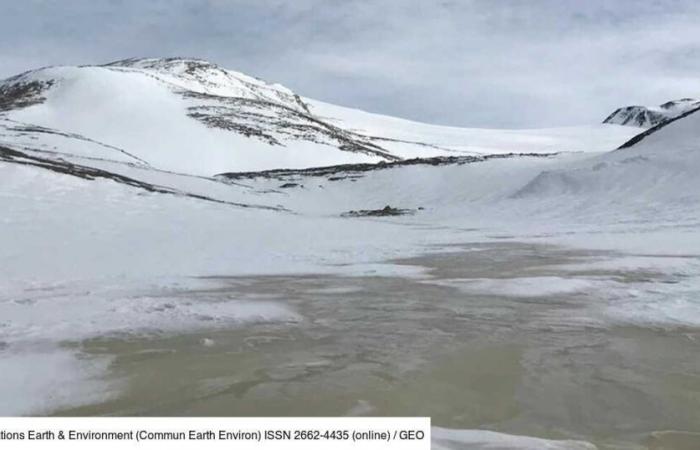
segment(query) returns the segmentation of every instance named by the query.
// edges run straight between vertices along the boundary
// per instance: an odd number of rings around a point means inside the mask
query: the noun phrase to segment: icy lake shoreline
[[[693,375],[700,370],[693,356],[700,340],[699,324],[680,321],[670,311],[679,306],[653,297],[668,287],[697,293],[697,258],[634,256],[605,251],[585,251],[521,242],[496,242],[455,245],[450,251],[388,262],[396,274],[356,273],[352,276],[322,275],[284,275],[219,277],[176,289],[132,296],[123,308],[105,316],[101,333],[64,343],[53,357],[70,367],[59,355],[78,354],[76,378],[62,380],[68,394],[44,412],[74,415],[431,415],[435,426],[457,429],[486,429],[517,435],[590,441],[602,448],[640,446],[656,432],[672,429],[698,433]],[[463,434],[460,439],[445,431],[447,449],[502,439],[500,435]],[[525,438],[512,440],[510,448],[537,448]],[[228,307],[240,314],[228,322],[221,313]],[[244,315],[247,304],[260,306],[259,314]],[[588,448],[572,442],[561,448]],[[120,329],[121,320],[133,327]],[[697,308],[696,302],[682,307]]]

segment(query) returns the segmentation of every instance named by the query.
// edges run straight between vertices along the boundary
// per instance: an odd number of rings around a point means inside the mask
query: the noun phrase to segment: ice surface
[[[481,450],[594,450],[598,447],[586,442],[569,440],[549,440],[530,437],[513,435],[483,430],[459,430],[433,427],[431,431],[432,449],[443,450],[464,450],[468,449]]]
[[[73,351],[46,345],[34,345],[15,348],[0,349],[0,397],[2,401],[0,407],[0,415],[24,415],[49,413],[57,408],[91,403],[100,401],[110,397],[118,386],[108,383],[101,379],[109,364],[109,359],[80,357]]]
[[[578,292],[590,292],[610,285],[610,281],[604,282],[599,280],[587,279],[566,278],[549,276],[541,277],[515,278],[480,279],[462,280],[446,280],[445,284],[456,287],[465,292],[490,295],[516,297],[543,297],[561,294],[570,294]]]

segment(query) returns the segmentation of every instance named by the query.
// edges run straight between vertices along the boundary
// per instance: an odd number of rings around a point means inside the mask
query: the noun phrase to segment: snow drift
[[[700,201],[700,179],[697,175],[700,170],[700,106],[666,122],[662,123],[630,140],[614,151],[574,163],[565,168],[542,172],[512,197],[519,199],[534,199],[542,201],[556,197],[576,197],[578,204],[585,202],[601,211],[616,214],[626,214],[637,219],[662,214],[666,216],[673,214],[693,215]]]

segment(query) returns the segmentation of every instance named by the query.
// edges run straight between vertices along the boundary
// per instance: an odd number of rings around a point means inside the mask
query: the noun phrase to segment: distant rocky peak
[[[650,128],[673,119],[690,110],[700,106],[700,100],[691,98],[684,98],[667,102],[655,107],[641,106],[636,105],[619,108],[606,118],[602,123],[640,127],[641,128]]]

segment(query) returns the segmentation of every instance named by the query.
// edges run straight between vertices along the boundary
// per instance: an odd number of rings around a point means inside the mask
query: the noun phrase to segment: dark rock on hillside
[[[509,153],[507,154],[499,154],[472,156],[459,156],[420,158],[415,158],[398,161],[371,163],[348,164],[308,168],[309,169],[280,169],[252,172],[232,172],[216,175],[217,179],[228,180],[254,179],[258,178],[284,180],[296,179],[300,176],[319,177],[326,178],[331,181],[360,178],[363,173],[400,167],[418,165],[440,166],[447,165],[459,165],[483,162],[496,159],[504,159],[524,157],[545,158],[557,155],[557,153]]]
[[[633,126],[644,128],[650,128],[673,119],[678,116],[696,107],[700,106],[700,100],[688,98],[681,99],[667,102],[657,107],[635,106],[628,106],[617,109],[603,121],[603,123]]]
[[[52,86],[52,81],[41,82],[37,81],[23,82],[19,81],[14,83],[10,80],[6,80],[10,81],[0,85],[0,112],[27,107],[35,104],[42,103],[45,99],[41,94],[46,90]]]
[[[649,136],[655,133],[661,129],[674,122],[695,113],[700,113],[700,104],[695,108],[687,111],[680,115],[669,120],[663,122],[649,129],[644,132],[637,135],[631,139],[620,146],[617,150],[625,149],[631,147],[644,139]]]
[[[412,214],[415,212],[409,209],[403,209],[391,207],[392,206],[388,205],[383,208],[371,210],[352,210],[345,213],[341,214],[342,217],[375,217],[394,216],[398,216]]]

